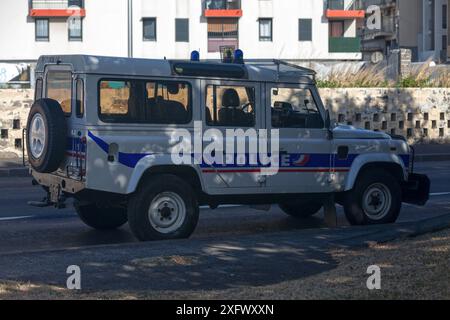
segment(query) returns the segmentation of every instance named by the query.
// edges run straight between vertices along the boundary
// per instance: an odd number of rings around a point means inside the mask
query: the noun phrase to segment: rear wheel
[[[116,229],[124,225],[128,221],[126,209],[118,207],[101,207],[93,203],[85,204],[75,199],[74,206],[78,215],[83,222],[87,225],[95,229],[100,230],[107,230]]]
[[[353,225],[369,225],[394,223],[397,219],[400,213],[402,204],[402,193],[399,181],[386,171],[377,169],[365,172],[358,179],[352,191],[348,192],[344,197],[344,211],[349,222]]]
[[[285,203],[279,204],[280,208],[287,214],[295,218],[301,219],[305,219],[310,217],[318,213],[322,207],[322,204],[319,202],[304,201],[300,201],[296,202]]]
[[[159,175],[147,180],[138,190],[134,196],[130,199],[128,207],[128,216],[130,228],[135,236],[142,241],[177,239],[187,238],[193,233],[198,222],[199,214],[199,209],[197,199],[191,186],[181,179],[173,175]]]

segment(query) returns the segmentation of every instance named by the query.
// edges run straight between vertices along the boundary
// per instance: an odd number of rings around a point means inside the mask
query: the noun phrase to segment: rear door
[[[223,143],[222,157],[222,163],[212,163],[211,159],[204,159],[202,166],[202,173],[208,189],[212,194],[220,193],[226,189],[226,193],[238,193],[242,192],[249,193],[261,191],[261,184],[259,180],[260,172],[258,164],[249,160],[257,155],[257,151],[252,151],[258,144],[257,130],[263,127],[263,119],[264,115],[261,111],[261,84],[254,82],[244,82],[213,80],[202,80],[202,92],[203,102],[202,106],[203,116],[203,150],[207,151],[213,140]],[[245,152],[240,152],[243,145],[245,145]],[[229,145],[235,145],[231,153]],[[230,136],[230,131],[237,135]],[[241,149],[237,147],[240,143]]]
[[[65,151],[66,155],[57,173],[59,175],[76,179],[80,179],[84,176],[85,162],[85,142],[84,101],[85,91],[83,78],[79,75],[74,75],[70,66],[60,65],[51,65],[46,67],[44,76],[45,82],[43,97],[58,101],[65,115],[67,126],[67,142]]]

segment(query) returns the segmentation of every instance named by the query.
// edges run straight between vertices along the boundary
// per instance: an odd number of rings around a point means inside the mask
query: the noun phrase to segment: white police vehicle
[[[48,194],[46,201],[38,204],[62,206],[67,197],[73,197],[77,213],[86,224],[97,229],[117,228],[128,222],[135,236],[142,241],[190,237],[198,223],[199,206],[206,205],[214,208],[224,204],[266,205],[278,204],[284,212],[298,219],[315,215],[329,199],[343,205],[348,220],[355,225],[394,223],[404,202],[423,205],[428,201],[430,183],[427,177],[413,173],[413,151],[402,138],[346,126],[333,126],[315,87],[314,72],[280,61],[245,62],[237,53],[236,60],[228,63],[198,61],[198,57],[185,61],[135,59],[78,55],[40,57],[36,69],[36,94],[27,125],[27,147],[34,183],[43,186]],[[212,129],[217,137],[231,129],[269,130],[270,134],[279,133],[278,169],[270,174],[264,166],[245,161],[237,164],[198,163],[174,164],[173,155],[180,141],[174,137],[180,129],[198,135],[195,123],[202,123],[200,135]],[[246,138],[247,151],[256,142]],[[206,144],[204,136],[199,143]],[[202,145],[193,148],[204,150]]]

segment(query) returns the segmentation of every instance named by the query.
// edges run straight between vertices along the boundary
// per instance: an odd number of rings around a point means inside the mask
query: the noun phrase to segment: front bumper
[[[408,181],[403,184],[403,202],[416,205],[423,206],[428,202],[430,195],[430,189],[431,183],[429,178],[425,175],[411,173],[408,178]]]

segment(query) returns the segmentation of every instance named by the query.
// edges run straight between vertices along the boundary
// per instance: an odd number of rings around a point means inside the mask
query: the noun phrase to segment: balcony
[[[232,17],[237,18],[242,16],[243,14],[241,7],[241,0],[205,0],[204,16],[210,18],[215,18],[213,17],[221,18]]]
[[[329,19],[364,19],[365,15],[365,10],[359,10],[359,6],[357,5],[357,1],[347,0],[328,0],[326,4],[326,9],[325,16]]]
[[[358,37],[337,37],[335,38],[329,38],[329,52],[332,53],[357,53],[361,52],[361,47],[360,38]]]
[[[30,17],[67,17],[74,16],[85,17],[86,13],[84,6],[84,0],[30,0],[29,3],[30,11],[29,13]]]

